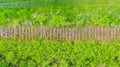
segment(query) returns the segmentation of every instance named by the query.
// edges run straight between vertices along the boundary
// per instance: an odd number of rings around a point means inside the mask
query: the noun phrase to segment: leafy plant
[[[68,66],[66,67],[73,66],[91,66],[89,67],[96,66],[105,66],[110,67],[114,65],[114,66],[119,67],[120,62],[120,58],[119,51],[120,53],[119,45],[120,47],[119,43],[115,43],[103,42],[99,43],[101,42],[91,41],[92,42],[86,41],[77,41],[73,42],[63,41],[63,42],[47,40],[42,41],[42,40],[27,41],[23,41],[23,42],[11,40],[7,41],[2,41],[1,39],[1,43],[0,46],[2,46],[1,50],[0,51],[1,56],[0,58],[0,62],[1,66],[0,67],[11,66],[26,67],[26,66],[30,67],[30,66],[34,67],[39,66]],[[5,50],[4,52],[3,54],[3,50]],[[9,44],[9,49],[8,47]]]

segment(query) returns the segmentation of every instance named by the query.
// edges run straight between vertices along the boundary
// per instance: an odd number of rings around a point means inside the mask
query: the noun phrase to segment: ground
[[[68,41],[47,40],[30,40],[26,41],[8,40],[0,40],[0,67],[119,67],[120,65],[120,43],[115,41],[106,42],[94,41],[85,41],[81,40],[72,42]],[[115,26],[119,26],[120,18],[120,10],[119,5],[120,1],[118,0],[108,0],[104,1],[90,0],[92,1],[86,0],[69,0],[71,1],[66,0],[65,2],[62,0],[44,0],[41,5],[37,6],[31,3],[32,6],[28,6],[29,4],[25,7],[21,6],[23,7],[18,8],[19,6],[17,5],[12,7],[12,4],[9,9],[9,7],[0,7],[0,26],[3,27],[29,27],[38,26],[57,27],[79,27],[94,26],[98,27]],[[0,4],[0,5],[4,5],[8,6],[12,3],[5,1],[7,0],[2,0]],[[12,1],[16,1],[15,4],[18,0],[9,0]],[[39,0],[34,0],[38,3],[41,3],[37,1]],[[20,0],[21,3],[25,3],[24,2]]]

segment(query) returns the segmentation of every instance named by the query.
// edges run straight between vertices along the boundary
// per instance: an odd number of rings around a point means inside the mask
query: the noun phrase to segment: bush
[[[91,41],[93,42],[79,41],[74,42],[62,41],[64,42],[52,41],[48,40],[42,41],[36,41],[38,40],[32,41],[22,41],[24,42],[19,41],[15,41],[11,40],[7,41],[2,41],[1,39],[0,44],[0,67],[12,66],[25,67],[47,66],[63,67],[67,67],[74,66],[72,67],[81,66],[86,67],[91,66],[89,67],[96,66],[110,67],[113,66],[119,67],[120,63],[120,56],[119,51],[120,53],[120,47],[119,43],[109,43],[105,42],[103,43],[97,42]]]

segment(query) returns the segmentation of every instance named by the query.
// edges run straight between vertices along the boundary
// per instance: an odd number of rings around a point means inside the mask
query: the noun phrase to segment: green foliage
[[[27,67],[27,65],[26,61],[22,60],[21,60],[19,64],[19,67]]]
[[[119,25],[120,19],[120,11],[119,5],[120,1],[116,0],[115,1],[109,0],[112,2],[106,1],[101,1],[103,2],[96,0],[50,0],[25,0],[23,3],[23,0],[12,0],[0,0],[0,26],[7,26],[11,27],[22,26],[42,26],[63,27],[72,27],[89,26],[87,25],[96,26],[112,26]],[[34,41],[22,41],[24,42],[12,40],[4,41],[0,40],[0,67],[119,67],[120,65],[120,43],[97,42],[91,41],[92,42],[80,41],[71,42],[65,41],[61,42],[48,40],[42,41],[32,40]]]
[[[7,65],[5,61],[0,61],[0,67],[7,67]]]
[[[14,53],[12,52],[8,52],[6,56],[6,60],[8,63],[13,61],[14,55]]]
[[[2,26],[12,26],[10,27],[17,26],[46,26],[63,27],[72,27],[89,26],[87,25],[96,26],[112,26],[119,25],[120,17],[119,5],[119,1],[113,1],[109,0],[112,2],[106,1],[100,2],[96,0],[94,2],[92,1],[84,0],[86,1],[81,0],[81,1],[74,0],[76,1],[70,0],[71,1],[67,0],[63,1],[64,0],[44,0],[46,1],[41,0],[39,3],[37,0],[34,1],[36,2],[43,6],[33,7],[17,9],[4,9],[0,10],[0,19],[1,17],[0,24]],[[25,21],[28,21],[27,25],[26,23],[25,25]],[[22,0],[18,2],[23,2]],[[33,3],[29,3],[28,3],[29,5]],[[11,0],[11,2],[13,1],[15,0]],[[6,1],[3,2],[7,3]],[[62,4],[65,3],[67,4]],[[14,7],[15,8],[18,6]],[[15,2],[17,2],[16,0]],[[32,2],[31,0],[30,2]],[[42,4],[41,3],[42,1]],[[22,7],[22,4],[21,5]]]
[[[12,66],[23,67],[28,67],[45,66],[50,67],[48,66],[63,67],[75,67],[79,66],[84,67],[93,67],[97,66],[108,67],[114,66],[119,67],[120,61],[120,53],[119,55],[120,49],[120,44],[118,43],[101,42],[90,41],[92,42],[80,41],[71,42],[65,41],[61,42],[48,40],[42,41],[36,41],[38,40],[30,41],[22,41],[24,42],[18,41],[11,40],[7,41],[0,41],[1,42],[0,46],[2,46],[2,48],[0,50],[0,67]],[[3,54],[3,50],[5,50],[4,52]]]

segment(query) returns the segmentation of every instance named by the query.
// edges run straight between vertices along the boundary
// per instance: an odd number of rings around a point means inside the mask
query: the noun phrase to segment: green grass
[[[43,1],[42,4],[44,5],[40,6],[36,6],[36,8],[33,4],[34,7],[31,6],[31,7],[17,9],[17,7],[16,5],[16,9],[1,9],[0,12],[0,19],[1,17],[0,24],[2,26],[12,26],[10,27],[17,26],[46,26],[63,27],[72,27],[89,26],[87,25],[96,26],[113,26],[120,25],[119,23],[120,21],[120,11],[119,4],[120,2],[118,0],[114,1],[110,0],[106,1],[95,1],[97,0],[93,1],[95,2],[86,0],[84,1],[79,1],[75,0],[74,3],[72,0],[68,1],[68,0],[65,2],[61,0],[59,1],[50,0],[52,1]],[[28,23],[28,25],[23,22],[27,21]],[[30,0],[31,4],[33,3]],[[39,3],[41,3],[42,2],[37,2]],[[21,3],[23,3],[22,0]],[[38,1],[34,1],[36,2]],[[14,3],[13,1],[12,3]],[[66,4],[63,4],[64,3]]]
[[[69,66],[76,67],[94,67],[98,66],[103,67],[119,67],[120,63],[120,53],[119,55],[120,49],[120,43],[115,43],[99,42],[91,41],[93,42],[80,41],[70,42],[66,41],[62,42],[46,40],[47,41],[36,41],[38,40],[32,41],[27,41],[21,42],[19,41],[9,40],[7,41],[0,41],[0,67],[5,67],[7,66],[12,67],[16,66],[21,67],[36,67],[34,66],[42,67],[46,66],[47,67],[51,66],[56,67],[71,67]]]
[[[39,7],[41,6],[42,7],[51,5],[54,6],[60,4],[58,5],[63,5],[74,2],[78,2],[78,0],[64,0],[66,1],[62,0],[18,0],[20,1],[16,0],[8,0],[10,1],[6,0],[1,0],[0,3],[0,9],[9,9],[13,8],[11,9],[25,8]]]

